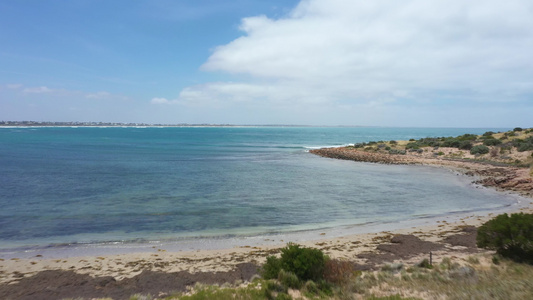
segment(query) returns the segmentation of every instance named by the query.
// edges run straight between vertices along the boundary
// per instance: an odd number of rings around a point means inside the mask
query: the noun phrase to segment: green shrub
[[[460,140],[453,138],[446,138],[444,142],[441,145],[441,146],[446,147],[458,148],[460,146],[461,142]]]
[[[472,149],[473,146],[471,142],[466,140],[465,141],[461,141],[458,148],[464,150],[468,150]]]
[[[301,247],[296,244],[289,243],[285,248],[281,249],[282,253],[280,260],[281,262],[281,268],[286,271],[291,272],[297,275],[299,279],[303,281],[312,280],[316,281],[322,279],[325,265],[326,257],[321,250],[317,249]]]
[[[280,273],[281,267],[281,260],[274,256],[268,256],[266,262],[262,267],[261,274],[264,279],[273,279],[278,278],[278,274]]]
[[[289,288],[293,288],[296,289],[300,288],[301,284],[299,279],[298,279],[297,275],[291,272],[288,272],[282,269],[279,273],[278,276],[278,280],[285,286]]]
[[[279,293],[275,299],[278,300],[292,300],[292,297],[289,295],[285,293]]]
[[[487,137],[485,136],[491,136],[495,133],[492,131],[488,131],[484,133],[483,136]]]
[[[391,149],[390,151],[389,149],[389,154],[396,154],[405,155],[406,153],[406,151],[405,150]]]
[[[305,281],[310,280],[318,280],[323,278],[326,257],[321,250],[317,249],[301,247],[297,244],[289,243],[285,248],[281,249],[282,254],[280,258],[272,256],[267,257],[267,261],[262,267],[261,274],[264,279],[278,279],[283,282],[284,280],[289,281],[293,280],[289,274],[294,274],[297,280]]]
[[[529,151],[529,150],[533,150],[533,143],[523,143],[516,149],[520,152]]]
[[[489,148],[487,146],[483,145],[478,145],[471,148],[470,153],[474,155],[479,154],[485,154],[489,152]]]
[[[525,140],[519,139],[515,139],[511,141],[511,144],[515,147],[519,147],[523,142],[524,144]]]
[[[493,146],[502,144],[502,141],[498,139],[490,138],[492,139],[486,139],[483,143],[484,145],[489,146]]]
[[[421,146],[417,143],[415,142],[412,142],[408,143],[405,147],[405,149],[419,149],[420,147]]]
[[[481,248],[486,248],[494,250],[501,256],[520,262],[525,262],[533,265],[533,214],[516,213],[509,215],[505,214],[499,215],[495,218],[485,223],[478,229],[477,242],[477,246]]]
[[[525,139],[515,139],[511,142],[514,147],[517,147],[517,150],[520,152],[526,151],[533,150],[533,136],[531,136]]]
[[[513,129],[513,131],[518,132],[522,131],[523,129],[519,127],[517,127]]]
[[[457,139],[461,141],[475,141],[477,139],[477,135],[473,134],[463,134],[465,135],[458,136]]]
[[[310,280],[305,283],[304,288],[307,293],[314,294],[318,294],[320,291],[318,287],[314,281],[313,281]]]
[[[287,293],[288,289],[284,286],[273,280],[266,280],[262,289],[264,295],[266,299],[275,299],[274,296],[276,293],[279,297],[280,294]]]

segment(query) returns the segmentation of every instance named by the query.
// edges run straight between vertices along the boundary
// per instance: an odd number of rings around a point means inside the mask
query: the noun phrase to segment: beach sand
[[[133,293],[147,293],[162,297],[176,291],[183,292],[198,282],[213,284],[244,282],[251,279],[258,271],[257,267],[264,263],[268,255],[276,255],[290,240],[250,244],[212,250],[170,251],[163,245],[155,245],[140,252],[101,255],[58,257],[32,252],[32,257],[19,258],[15,257],[0,259],[0,299],[58,299],[68,297],[112,297],[116,299],[127,299]],[[298,241],[298,244],[323,250],[329,257],[351,261],[361,270],[374,269],[386,263],[400,262],[413,265],[431,254],[434,262],[439,262],[445,257],[466,260],[469,255],[489,252],[475,248],[476,227],[500,213],[500,211],[472,213],[458,217],[451,215],[429,220],[416,226],[398,225],[394,230],[329,237],[329,232],[316,232],[306,237],[306,241]],[[485,164],[441,159],[414,155],[398,156],[359,152],[349,152],[344,148],[314,150],[323,152],[318,155],[345,159],[386,163],[417,164],[444,167],[472,176],[474,181],[482,185],[522,195],[522,205],[508,208],[504,211],[533,213],[532,196],[532,182],[529,170],[511,167],[497,167]]]

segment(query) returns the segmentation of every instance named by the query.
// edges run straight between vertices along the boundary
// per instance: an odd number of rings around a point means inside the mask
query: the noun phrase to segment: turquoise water
[[[263,234],[405,220],[449,213],[488,209],[509,205],[500,195],[472,188],[464,179],[448,171],[430,167],[392,166],[342,161],[318,157],[306,152],[313,148],[379,140],[400,140],[433,136],[454,136],[466,133],[479,134],[489,130],[498,131],[506,129],[378,128],[244,127],[218,128],[50,128],[0,128],[0,249],[20,247],[44,247],[60,244],[172,240],[195,237],[219,237]]]

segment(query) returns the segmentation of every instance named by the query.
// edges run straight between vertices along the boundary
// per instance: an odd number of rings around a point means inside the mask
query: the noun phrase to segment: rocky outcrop
[[[533,197],[533,179],[529,173],[529,169],[520,168],[511,166],[495,167],[489,163],[484,163],[472,161],[457,160],[434,158],[423,157],[407,154],[408,155],[389,154],[381,152],[371,152],[349,147],[341,147],[339,148],[327,148],[311,150],[310,153],[324,157],[347,160],[386,164],[413,164],[434,165],[454,168],[469,176],[477,176],[481,179],[474,181],[474,183],[503,190],[517,192],[525,196]]]

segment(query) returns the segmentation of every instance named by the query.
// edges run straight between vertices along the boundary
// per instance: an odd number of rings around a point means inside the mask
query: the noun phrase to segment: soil
[[[146,270],[134,277],[117,281],[112,276],[100,277],[95,277],[85,274],[79,274],[73,271],[59,270],[49,270],[40,272],[31,277],[25,278],[14,284],[0,285],[0,299],[7,300],[54,300],[66,298],[75,298],[82,297],[87,299],[108,297],[116,300],[129,299],[131,295],[138,293],[161,297],[178,292],[186,292],[188,286],[193,286],[197,283],[213,284],[234,283],[238,281],[249,281],[258,271],[258,267],[250,263],[238,264],[235,270],[228,272],[207,272],[191,273],[184,271],[174,273],[156,272]]]

